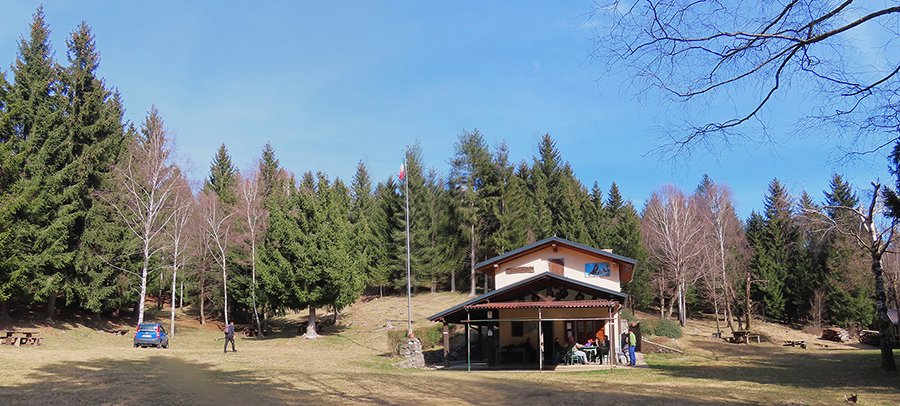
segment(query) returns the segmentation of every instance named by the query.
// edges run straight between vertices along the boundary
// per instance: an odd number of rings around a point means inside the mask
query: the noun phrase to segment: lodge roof
[[[536,242],[498,256],[489,259],[476,264],[475,267],[476,271],[484,273],[491,268],[495,264],[511,260],[535,251],[548,247],[564,246],[575,251],[579,251],[590,255],[608,257],[620,263],[620,282],[627,282],[631,281],[634,268],[637,262],[635,259],[630,258],[599,249],[591,247],[554,236]]]
[[[554,307],[558,308],[581,307],[610,307],[618,305],[619,300],[623,300],[629,296],[624,293],[604,288],[548,272],[539,274],[510,285],[497,289],[428,317],[429,321],[438,321],[442,319],[449,323],[458,323],[467,318],[467,311],[506,308],[535,308]],[[594,296],[594,300],[568,301],[561,301],[546,297],[542,297],[538,292],[549,287],[559,287],[574,290],[586,295]],[[528,302],[520,299],[530,294],[539,299]]]

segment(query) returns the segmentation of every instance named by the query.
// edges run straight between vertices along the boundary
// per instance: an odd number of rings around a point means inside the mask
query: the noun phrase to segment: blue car
[[[157,348],[168,348],[168,336],[164,328],[161,324],[153,323],[143,323],[138,325],[134,338],[134,348],[153,346]]]

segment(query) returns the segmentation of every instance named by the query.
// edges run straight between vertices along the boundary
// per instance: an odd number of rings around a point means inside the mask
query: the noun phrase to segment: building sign
[[[508,268],[504,271],[508,274],[530,273],[534,273],[534,267],[518,267],[516,268]]]
[[[600,263],[589,263],[585,264],[585,277],[610,277],[610,263],[606,262]]]

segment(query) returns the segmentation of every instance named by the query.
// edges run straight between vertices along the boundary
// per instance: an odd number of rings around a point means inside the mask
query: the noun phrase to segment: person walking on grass
[[[234,331],[235,333],[233,321],[226,326],[224,331],[225,335],[225,343],[223,353],[227,353],[227,349],[229,341],[231,342],[232,350],[234,352],[236,352],[234,338]]]

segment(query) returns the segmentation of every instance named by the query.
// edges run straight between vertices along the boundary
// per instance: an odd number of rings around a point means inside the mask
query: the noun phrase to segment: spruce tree
[[[822,245],[825,267],[827,312],[834,321],[842,325],[861,323],[867,325],[876,318],[873,284],[869,283],[870,259],[856,247],[856,242],[836,230],[827,234]],[[840,175],[834,174],[830,182],[830,191],[824,191],[826,212],[833,222],[849,228],[859,228],[859,220],[848,211],[837,207],[856,208],[860,204],[850,184],[844,181]]]
[[[117,217],[111,207],[95,197],[95,191],[104,189],[113,178],[112,167],[126,143],[122,119],[124,113],[119,96],[106,89],[101,79],[96,76],[100,59],[90,27],[83,21],[67,40],[69,65],[62,75],[68,102],[67,126],[73,149],[72,154],[74,161],[70,164],[69,187],[83,192],[69,204],[84,212],[84,217],[78,219],[75,225],[75,232],[81,234],[75,261],[75,275],[69,282],[73,287],[70,292],[79,296],[83,308],[97,312],[111,306],[119,306],[124,298],[116,297],[121,288],[116,282],[118,272],[103,262],[97,254],[121,255],[123,236],[127,234],[118,222],[112,221]],[[110,249],[114,252],[103,252]]]
[[[402,273],[405,275],[405,251],[406,247],[405,236],[405,210],[403,198],[399,191],[400,187],[391,177],[384,182],[379,184],[375,191],[375,207],[373,215],[373,230],[378,243],[373,249],[374,265],[369,282],[370,286],[378,287],[382,290],[387,287],[399,290],[399,286],[393,285],[393,277]],[[405,279],[402,285],[405,286]]]
[[[218,149],[211,163],[209,176],[204,182],[202,192],[214,192],[223,203],[228,206],[234,205],[237,200],[235,192],[238,178],[238,169],[231,163],[231,158],[224,143]]]
[[[515,166],[508,162],[508,153],[505,144],[501,144],[496,154],[494,162],[495,170],[499,175],[499,182],[502,186],[501,193],[497,203],[493,208],[494,212],[493,217],[497,219],[498,229],[490,236],[491,246],[495,248],[494,255],[500,255],[528,244],[527,201],[527,187],[525,181],[515,174]]]
[[[460,220],[458,233],[461,239],[465,241],[469,248],[467,257],[469,261],[470,296],[475,297],[476,279],[474,266],[481,254],[483,244],[487,238],[488,233],[485,229],[492,213],[485,191],[486,178],[492,173],[490,152],[482,134],[476,129],[471,132],[463,130],[454,146],[454,156],[450,161],[451,169],[449,179],[449,186],[456,211],[455,218]]]
[[[352,245],[352,253],[357,257],[358,271],[364,274],[368,285],[370,278],[376,277],[377,257],[376,247],[379,243],[373,228],[374,222],[375,202],[370,178],[365,163],[359,161],[351,186],[349,217],[351,227]]]
[[[769,185],[768,192],[765,198],[764,225],[758,234],[752,236],[748,233],[754,252],[750,265],[753,271],[764,283],[756,284],[752,286],[757,302],[764,306],[760,309],[764,316],[780,318],[785,316],[790,317],[791,313],[786,312],[788,292],[789,274],[794,271],[794,262],[797,258],[799,236],[794,225],[794,220],[790,198],[787,191],[775,178]]]

